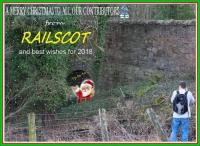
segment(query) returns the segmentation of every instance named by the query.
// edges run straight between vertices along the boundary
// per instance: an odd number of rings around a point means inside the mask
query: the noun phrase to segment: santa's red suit
[[[79,89],[78,87],[76,91],[75,92],[75,93],[77,97],[77,102],[80,103],[83,101],[88,101],[92,100],[92,98],[94,95],[94,82],[92,80],[86,79],[88,80],[84,80],[81,85]]]

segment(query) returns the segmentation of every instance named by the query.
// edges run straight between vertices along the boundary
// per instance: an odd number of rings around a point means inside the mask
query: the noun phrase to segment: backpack
[[[177,94],[174,100],[173,101],[173,111],[181,115],[187,112],[188,110],[188,104],[187,95],[188,91],[187,90],[184,94],[180,94],[178,90],[177,93]]]

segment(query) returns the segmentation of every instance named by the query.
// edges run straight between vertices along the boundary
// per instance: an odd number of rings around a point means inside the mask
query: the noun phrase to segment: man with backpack
[[[177,141],[177,135],[179,128],[181,128],[182,136],[182,142],[186,142],[188,141],[189,129],[189,118],[191,117],[191,113],[190,106],[191,105],[195,102],[195,100],[191,92],[187,90],[186,85],[187,84],[183,81],[182,80],[179,84],[179,89],[174,91],[171,98],[171,102],[173,103],[173,110],[172,127],[171,125],[172,131],[169,140],[173,142]]]

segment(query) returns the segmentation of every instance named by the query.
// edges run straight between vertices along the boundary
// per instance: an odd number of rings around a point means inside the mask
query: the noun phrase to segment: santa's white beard
[[[85,97],[89,95],[91,93],[89,92],[85,91],[87,92],[83,91],[82,92],[83,97]]]

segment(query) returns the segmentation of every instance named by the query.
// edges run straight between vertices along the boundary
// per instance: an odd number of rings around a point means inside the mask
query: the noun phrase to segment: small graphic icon
[[[120,18],[123,19],[128,19],[129,18],[129,14],[128,11],[129,11],[127,6],[126,5],[122,5],[120,8]]]
[[[75,91],[74,89],[72,89],[75,94],[77,97],[78,104],[79,103],[80,103],[84,101],[91,101],[94,95],[95,90],[94,89],[94,83],[91,79],[87,79],[82,82],[80,87],[76,86],[76,87]]]
[[[95,93],[95,87],[94,82],[90,77],[90,76],[86,71],[82,70],[76,70],[74,71],[67,76],[67,81],[77,99],[77,102],[80,103],[86,101],[91,101]]]

